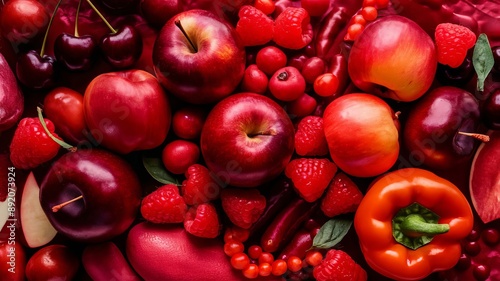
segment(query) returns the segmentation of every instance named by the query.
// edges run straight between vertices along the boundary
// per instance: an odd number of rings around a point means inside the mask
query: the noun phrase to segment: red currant
[[[273,75],[277,70],[286,66],[287,64],[287,57],[285,53],[280,49],[276,47],[272,46],[267,46],[258,51],[256,57],[256,63],[259,69],[268,75]]]
[[[281,259],[277,259],[279,260],[275,260],[272,264],[272,274],[276,276],[279,276],[284,274],[287,270],[287,262]]]
[[[250,260],[248,256],[244,253],[237,253],[232,256],[230,261],[233,268],[241,270],[246,268],[250,263]]]

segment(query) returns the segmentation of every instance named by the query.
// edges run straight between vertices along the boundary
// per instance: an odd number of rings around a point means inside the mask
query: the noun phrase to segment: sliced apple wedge
[[[20,215],[21,227],[27,246],[34,248],[42,246],[50,242],[54,238],[57,233],[56,229],[51,225],[41,206],[39,197],[40,189],[38,184],[32,172],[28,176],[22,193],[20,208]]]

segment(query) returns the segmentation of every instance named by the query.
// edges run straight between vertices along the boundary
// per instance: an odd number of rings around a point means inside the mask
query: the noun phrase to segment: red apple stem
[[[75,19],[75,24],[74,33],[75,37],[79,37],[78,24],[79,15],[81,6],[82,0],[79,0],[76,12]]]
[[[45,32],[44,37],[42,42],[42,46],[40,52],[40,57],[44,57],[43,56],[45,52],[45,48],[49,32],[50,29],[54,18],[57,12],[59,7],[62,2],[62,0],[59,0],[55,7],[53,12],[51,16]]]
[[[77,148],[57,138],[51,133],[47,127],[47,126],[42,114],[42,109],[39,107],[37,107],[38,117],[41,124],[47,134],[51,139],[62,147],[66,149],[71,152],[76,152]]]
[[[117,30],[113,28],[109,22],[106,19],[103,15],[97,8],[90,0],[86,0],[91,7],[98,15],[108,27],[113,34],[118,32],[117,31]]]
[[[490,137],[488,135],[476,133],[471,133],[463,132],[459,131],[458,133],[462,135],[469,136],[479,140],[483,142],[488,142],[490,141]]]
[[[186,38],[190,44],[193,49],[195,53],[199,51],[198,50],[197,48],[186,32],[181,23],[180,20],[176,20],[175,23],[175,24],[180,30]]]
[[[65,206],[70,204],[76,201],[83,199],[83,195],[81,195],[72,199],[57,205],[53,206],[52,208],[52,212],[57,212],[62,208]]]

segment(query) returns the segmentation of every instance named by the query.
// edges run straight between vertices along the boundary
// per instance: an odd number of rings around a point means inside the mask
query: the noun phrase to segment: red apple
[[[77,151],[65,154],[54,162],[45,176],[40,187],[40,199],[43,209],[49,220],[58,232],[73,240],[87,242],[101,242],[112,238],[124,232],[132,223],[138,214],[141,198],[141,186],[136,174],[129,164],[119,157],[107,151],[96,149],[81,149]]]
[[[479,142],[472,137],[461,134],[462,133],[475,133],[478,129],[480,118],[480,109],[479,104],[475,97],[470,93],[460,88],[449,86],[444,86],[433,89],[419,100],[412,108],[408,115],[403,134],[403,138],[405,145],[409,152],[409,159],[411,164],[418,165],[425,165],[434,169],[451,169],[471,158]]]
[[[410,19],[396,15],[389,15],[378,19],[368,25],[355,41],[351,49],[348,60],[348,72],[354,84],[363,91],[400,101],[413,101],[422,96],[429,88],[433,82],[437,67],[437,54],[433,40],[423,29]]]
[[[154,148],[162,144],[169,130],[171,119],[171,111],[169,101],[164,90],[153,75],[145,71],[139,70],[125,70],[127,71],[114,72],[102,74],[93,79],[86,89],[84,96],[84,116],[88,128],[95,141],[105,147],[123,154],[138,150],[144,150]]]
[[[221,180],[223,185],[231,185],[241,187],[255,187],[276,177],[282,172],[289,161],[294,151],[294,126],[284,109],[268,97],[253,93],[238,93],[230,96],[219,102],[211,111],[207,117],[202,131],[200,143],[202,154],[208,168]]]
[[[240,44],[234,28],[226,22],[221,20],[215,15],[208,11],[195,9],[182,12],[170,19],[162,28],[155,43],[153,51],[153,62],[156,75],[163,86],[179,98],[187,102],[199,104],[210,103],[220,100],[233,92],[242,78],[244,73],[246,57],[244,47]]]
[[[0,243],[0,272],[2,272],[1,276],[2,280],[17,281],[25,281],[26,255],[24,248],[18,243],[12,241],[10,242],[4,242]]]
[[[131,229],[127,238],[126,249],[127,256],[132,266],[141,277],[146,281],[169,280],[196,281],[200,280],[207,281],[240,281],[247,280],[240,271],[233,269],[230,264],[230,258],[224,254],[222,240],[216,239],[205,239],[193,236],[186,232],[181,226],[175,225],[158,225],[147,223],[140,223]],[[262,277],[258,280],[280,280],[283,278],[274,276],[275,277]]]
[[[16,78],[4,56],[0,52],[0,81],[3,81],[0,85],[0,133],[14,126],[20,118],[23,112],[24,108],[24,97],[18,85]]]
[[[28,43],[39,34],[43,33],[49,20],[49,16],[46,11],[43,4],[36,0],[10,0],[5,3],[0,13],[0,27],[3,36],[16,45]]]
[[[488,142],[480,145],[476,152],[471,166],[469,186],[470,193],[473,205],[481,220],[485,223],[491,222],[500,218],[499,198],[500,190],[500,131],[490,130],[489,135],[491,140]]]
[[[396,162],[399,152],[399,121],[392,109],[385,101],[374,95],[363,93],[352,93],[340,97],[331,102],[326,108],[323,115],[325,135],[327,140],[331,157],[337,166],[347,174],[358,177],[370,177],[379,175],[390,169]]]
[[[47,246],[40,249],[31,256],[26,266],[26,276],[29,281],[41,281],[50,280],[69,281],[74,280],[80,264],[79,259],[75,252],[66,246],[61,244],[56,244]]]

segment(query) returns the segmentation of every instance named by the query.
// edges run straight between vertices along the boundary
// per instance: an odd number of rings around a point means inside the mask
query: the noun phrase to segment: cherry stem
[[[117,30],[113,28],[109,22],[107,21],[103,15],[90,0],[86,0],[92,8],[98,15],[108,27],[113,34],[117,33]]]
[[[45,50],[46,42],[48,37],[49,31],[51,27],[53,20],[54,19],[59,7],[62,2],[62,0],[59,0],[55,7],[53,12],[51,16],[48,24],[47,27],[42,44],[42,46],[40,52],[40,57],[43,57]]]
[[[78,26],[78,22],[79,14],[81,6],[82,0],[79,0],[79,1],[76,12],[75,20],[75,24],[74,33],[75,37],[79,37]]]
[[[47,134],[51,139],[62,147],[70,151],[71,152],[76,152],[77,148],[57,138],[51,133],[47,127],[47,126],[42,114],[42,109],[39,107],[37,107],[38,117],[41,124]]]
[[[70,204],[76,201],[83,199],[83,195],[81,195],[79,196],[67,201],[52,207],[52,212],[57,212],[62,208],[65,206]]]
[[[476,133],[471,133],[463,132],[459,131],[458,133],[462,135],[469,136],[479,140],[483,142],[488,142],[490,141],[490,137],[488,135]]]
[[[176,19],[175,24],[180,30],[186,38],[190,44],[193,49],[195,53],[199,51],[192,41],[183,27],[180,21],[181,20],[177,20]]]

